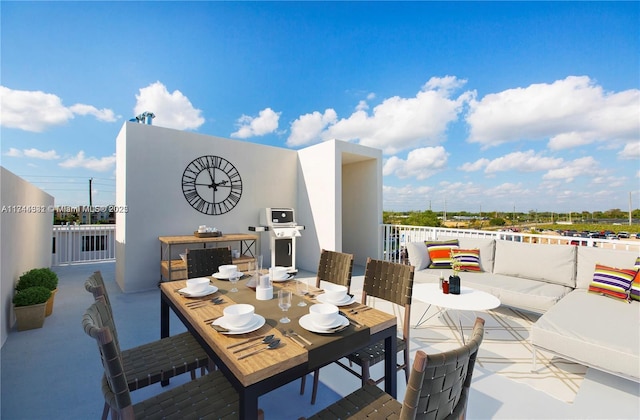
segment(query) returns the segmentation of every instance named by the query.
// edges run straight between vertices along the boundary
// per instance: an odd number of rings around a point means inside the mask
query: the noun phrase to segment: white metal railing
[[[52,265],[59,265],[86,262],[108,261],[115,260],[115,225],[111,224],[98,224],[94,225],[53,225],[53,238]]]
[[[640,241],[627,241],[606,239],[562,236],[504,231],[490,231],[420,226],[413,226],[381,224],[381,235],[383,243],[383,259],[396,262],[406,262],[405,247],[407,243],[429,240],[437,240],[441,237],[496,238],[494,239],[541,244],[549,244],[590,246],[615,249],[630,250],[640,252]]]

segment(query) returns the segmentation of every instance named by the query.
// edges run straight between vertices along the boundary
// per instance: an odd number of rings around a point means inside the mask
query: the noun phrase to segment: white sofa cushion
[[[461,285],[470,287],[490,293],[500,299],[502,305],[537,313],[544,313],[552,307],[573,289],[569,287],[557,284],[528,279],[489,273],[460,273],[461,281]]]
[[[537,313],[544,313],[573,289],[565,286],[533,280],[486,273],[466,272],[459,274],[462,286],[466,286],[489,293],[499,298],[502,305]],[[453,274],[453,270],[439,270],[428,269],[415,272],[414,283],[438,283],[439,272],[443,272],[445,278]]]
[[[424,241],[419,242],[410,242],[406,244],[406,248],[409,260],[410,265],[414,266],[416,271],[421,270],[427,268],[430,262],[429,254],[426,245]]]
[[[623,302],[598,296],[577,288],[562,299],[533,324],[531,332],[531,341],[535,346],[552,351],[560,355],[565,355],[582,364],[628,377],[640,378],[640,330],[638,326],[640,319],[640,304]]]
[[[580,289],[587,289],[592,281],[596,263],[611,267],[622,268],[633,268],[638,254],[637,252],[623,250],[605,249],[593,247],[589,247],[579,246],[577,250],[577,264],[576,287]]]
[[[569,246],[542,244],[534,244],[497,240],[496,245],[495,260],[493,273],[516,277],[542,281],[566,286],[574,288],[576,275],[576,246]]]

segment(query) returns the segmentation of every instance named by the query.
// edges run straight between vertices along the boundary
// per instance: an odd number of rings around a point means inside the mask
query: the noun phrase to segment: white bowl
[[[334,305],[321,303],[322,304],[314,304],[309,307],[309,312],[312,322],[318,326],[322,327],[326,326],[330,326],[334,324],[337,316],[338,316],[338,307]]]
[[[210,282],[208,278],[195,278],[191,279],[188,279],[186,283],[187,287],[187,291],[190,293],[197,293],[204,292],[207,288],[209,286]]]
[[[248,324],[252,321],[254,314],[255,309],[253,305],[247,304],[235,304],[226,307],[223,311],[224,317],[227,324],[228,325],[233,328],[240,328]]]
[[[332,302],[339,302],[343,301],[347,293],[347,287],[345,286],[333,284],[324,284],[325,295],[328,300]]]
[[[284,279],[288,277],[287,267],[278,266],[271,268],[271,271],[272,279],[276,280],[280,280]]]
[[[237,272],[237,265],[220,265],[218,269],[219,273],[223,275],[224,276],[229,276],[234,273]]]

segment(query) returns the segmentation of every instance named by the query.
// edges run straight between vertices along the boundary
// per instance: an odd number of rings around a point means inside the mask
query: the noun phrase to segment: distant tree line
[[[500,226],[531,223],[552,224],[560,221],[564,222],[571,221],[575,223],[579,222],[588,223],[611,223],[615,221],[628,221],[629,213],[620,209],[613,209],[605,211],[597,211],[591,212],[587,211],[567,213],[541,212],[533,210],[526,212],[500,212],[496,211],[477,213],[462,211],[447,211],[446,220],[465,219],[471,228],[480,228],[484,226]],[[430,210],[424,211],[409,211],[403,212],[383,211],[383,223],[416,226],[442,227],[445,221],[442,212],[437,213]],[[636,221],[640,219],[640,209],[636,209],[631,212],[631,218]]]

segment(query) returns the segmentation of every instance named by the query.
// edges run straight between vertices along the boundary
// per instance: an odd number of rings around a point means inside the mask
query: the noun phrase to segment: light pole
[[[88,216],[89,224],[92,224],[92,178],[89,178],[89,207]]]

